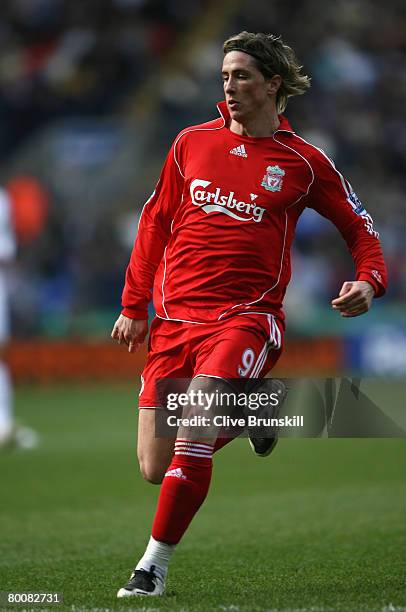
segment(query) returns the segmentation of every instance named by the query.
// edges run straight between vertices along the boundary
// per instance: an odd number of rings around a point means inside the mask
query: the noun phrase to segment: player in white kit
[[[8,366],[5,357],[5,351],[9,336],[10,327],[9,304],[9,292],[8,279],[10,265],[16,256],[16,240],[12,218],[11,202],[6,190],[0,188],[0,449],[14,445],[26,448],[31,448],[36,445],[37,439],[36,433],[27,427],[16,426],[13,413],[12,385]]]

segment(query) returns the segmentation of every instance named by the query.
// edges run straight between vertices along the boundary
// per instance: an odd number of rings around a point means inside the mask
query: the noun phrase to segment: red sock
[[[216,452],[219,450],[220,450],[229,443],[233,441],[236,438],[224,438],[220,437],[216,440],[213,452],[215,453]]]
[[[175,443],[175,454],[162,482],[157,508],[152,528],[152,535],[155,540],[169,544],[177,544],[181,538],[206,497],[210,484],[212,469],[212,460],[213,446],[205,443],[199,443],[189,440],[177,439]]]

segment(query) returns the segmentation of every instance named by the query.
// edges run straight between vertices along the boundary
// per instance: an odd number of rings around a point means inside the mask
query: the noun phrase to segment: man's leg
[[[140,407],[139,412],[137,453],[141,474],[147,481],[153,484],[161,484],[174,453],[175,438],[156,438],[155,433],[156,418],[162,414],[162,408],[146,408]],[[117,596],[122,597],[133,595],[162,594],[165,586],[166,570],[174,548],[161,543],[151,535],[147,547],[143,556],[139,561],[133,572],[127,585],[119,590]]]
[[[210,483],[212,471],[212,457],[219,428],[212,423],[203,429],[198,427],[180,427],[175,444],[175,451],[162,484],[156,513],[152,529],[152,536],[157,540],[174,546],[178,543],[206,497]],[[230,392],[230,387],[225,381],[207,377],[197,377],[191,381],[188,392],[200,392],[213,395],[217,392]],[[205,415],[204,404],[195,407],[189,406],[186,414],[188,418]],[[212,411],[211,416],[216,413]]]
[[[218,427],[203,435],[188,429],[179,431],[175,444],[175,452],[163,479],[150,541],[146,551],[127,585],[118,592],[119,597],[134,595],[159,595],[163,593],[168,564],[175,547],[206,497],[210,484],[212,465],[212,455],[218,434]],[[231,321],[206,327],[202,330],[200,326],[187,328],[188,361],[191,354],[195,359],[193,371],[197,377],[192,381],[189,391],[208,393],[222,392],[229,393],[231,389],[226,379],[254,377],[260,371],[266,359],[267,348],[269,343],[267,331],[256,315],[252,317],[236,317]],[[140,452],[143,473],[156,483],[162,476],[164,463],[151,452],[147,454]],[[162,372],[162,358],[161,354],[159,376],[156,371],[154,379],[186,376],[186,358],[178,372]],[[194,416],[190,405],[187,416]],[[224,439],[218,446],[224,445]],[[249,364],[247,358],[249,352]]]
[[[140,470],[143,477],[149,482],[153,484],[161,484],[165,474],[174,454],[174,446],[175,438],[155,438],[155,431],[156,410],[160,409],[143,408],[141,407],[139,411],[137,452]]]
[[[173,451],[173,441],[152,439],[155,434],[149,435],[148,444],[142,440],[139,456],[142,472],[153,482],[158,482],[164,473],[150,540],[146,550],[132,575],[128,584],[117,593],[119,597],[134,595],[159,595],[163,593],[169,561],[178,543],[205,499],[209,488],[212,470],[212,455],[219,427],[213,426],[205,430],[205,435],[184,427],[179,428]],[[207,377],[199,377],[191,381],[189,391],[201,391],[205,393],[230,392],[230,386],[224,381]],[[146,431],[154,430],[154,416],[142,419]],[[195,413],[202,414],[203,406],[198,406]],[[193,409],[188,409],[188,416],[193,416]],[[149,412],[143,409],[142,413]]]

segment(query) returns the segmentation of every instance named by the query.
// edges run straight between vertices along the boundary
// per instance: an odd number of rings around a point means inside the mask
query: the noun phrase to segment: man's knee
[[[167,468],[166,464],[165,466],[145,457],[138,455],[139,466],[142,477],[147,481],[152,484],[161,484],[165,474]]]
[[[137,453],[141,473],[144,479],[153,484],[160,484],[172,459],[174,444],[174,440],[166,438],[158,439],[155,436],[156,413],[152,410],[140,410],[139,419],[138,438]]]
[[[165,439],[160,446],[154,445],[149,445],[139,444],[137,454],[141,474],[143,478],[152,484],[161,484],[172,458],[174,449],[173,447],[174,441]]]

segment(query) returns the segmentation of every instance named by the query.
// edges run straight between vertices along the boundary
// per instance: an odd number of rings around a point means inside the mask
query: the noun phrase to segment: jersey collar
[[[284,115],[278,115],[279,120],[280,124],[278,128],[274,133],[281,132],[286,132],[294,134],[294,131],[290,125],[287,119]],[[230,117],[228,109],[225,101],[221,101],[217,103],[217,108],[220,115],[224,121],[224,124],[227,125],[229,121]]]

